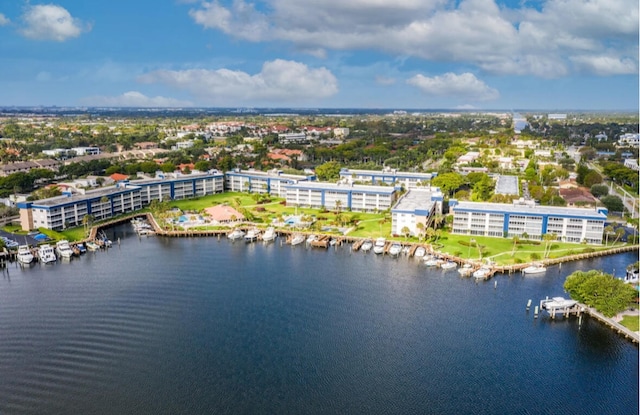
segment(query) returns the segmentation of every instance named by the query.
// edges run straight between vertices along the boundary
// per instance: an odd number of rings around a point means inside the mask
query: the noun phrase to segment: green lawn
[[[635,332],[640,330],[640,320],[639,316],[628,316],[628,315],[623,317],[623,318],[620,322],[620,324],[626,327]]]
[[[545,243],[541,241],[539,245],[522,240],[514,249],[513,240],[506,238],[500,238],[449,234],[444,232],[438,242],[443,246],[436,248],[442,252],[475,260],[489,258],[497,263],[506,265],[529,262],[543,259],[545,248]],[[558,258],[564,256],[607,249],[607,247],[557,242],[552,242],[547,258]],[[468,244],[473,239],[476,244]],[[478,247],[483,247],[481,255]]]

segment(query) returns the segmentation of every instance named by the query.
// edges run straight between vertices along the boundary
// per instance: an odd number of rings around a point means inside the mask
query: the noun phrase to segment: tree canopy
[[[453,172],[440,174],[431,180],[432,185],[442,188],[440,189],[449,195],[450,195],[464,184],[465,184],[465,178],[461,174]]]
[[[597,270],[585,271],[577,271],[568,276],[564,284],[564,288],[574,300],[578,301],[596,309],[607,317],[611,317],[627,309],[632,302],[637,298],[637,292],[634,287],[610,275]]]

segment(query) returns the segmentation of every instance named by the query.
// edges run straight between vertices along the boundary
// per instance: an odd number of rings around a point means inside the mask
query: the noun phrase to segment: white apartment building
[[[450,205],[454,214],[453,233],[462,234],[498,237],[509,237],[526,235],[529,239],[542,239],[543,234],[554,234],[560,241],[580,243],[584,241],[590,244],[601,244],[607,212],[604,207],[597,210],[592,209],[540,206],[531,203],[521,204],[516,202],[509,204],[466,202],[458,202],[450,199]]]

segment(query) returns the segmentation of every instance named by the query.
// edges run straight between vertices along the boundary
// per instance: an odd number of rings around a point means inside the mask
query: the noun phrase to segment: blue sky
[[[510,109],[571,109],[638,110],[638,41],[639,21],[637,0],[253,0],[111,0],[107,1],[57,0],[50,2],[0,0],[0,105],[120,106],[307,107]]]

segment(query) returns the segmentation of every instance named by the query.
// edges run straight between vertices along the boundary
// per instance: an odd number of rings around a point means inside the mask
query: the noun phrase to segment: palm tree
[[[551,233],[552,234],[547,233],[547,234],[542,235],[543,241],[545,241],[544,258],[547,258],[550,253],[551,243],[552,241],[556,240],[556,235]]]
[[[444,221],[444,217],[442,214],[438,213],[434,216],[433,222],[434,226],[436,229],[440,227]]]
[[[615,245],[618,240],[623,236],[624,236],[626,232],[625,231],[622,227],[618,227],[615,232],[616,237],[612,245]]]
[[[401,233],[405,236],[405,240],[407,239],[411,232],[409,228],[406,226],[405,226],[401,229]]]
[[[426,229],[426,237],[429,242],[433,239],[435,235],[435,231],[432,227]]]
[[[418,236],[421,241],[424,235],[425,227],[425,226],[422,222],[420,222],[416,224],[416,227],[418,231]]]
[[[513,239],[513,247],[511,256],[513,257],[514,256],[517,244],[520,242],[520,238],[516,235],[514,235],[512,239]]]
[[[613,226],[609,225],[604,228],[605,238],[605,246],[608,246],[608,240],[610,235],[614,234],[615,231],[614,230]]]
[[[342,205],[342,201],[340,200],[336,200],[335,203],[335,209],[338,213],[339,211],[340,213]]]
[[[82,219],[82,223],[86,234],[87,232],[88,234],[88,230],[93,222],[94,219],[92,215],[85,215]]]

